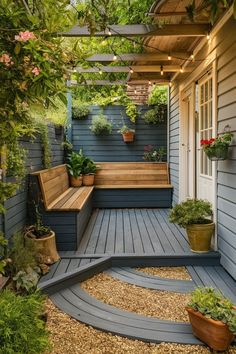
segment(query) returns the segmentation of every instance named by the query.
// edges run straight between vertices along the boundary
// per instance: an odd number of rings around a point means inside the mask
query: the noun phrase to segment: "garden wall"
[[[125,112],[125,108],[122,106],[109,106],[104,109],[104,113],[113,124],[113,130],[111,135],[105,136],[95,136],[89,129],[93,117],[99,114],[101,110],[100,107],[93,106],[87,119],[81,120],[72,120],[72,142],[74,147],[73,150],[78,151],[83,148],[84,153],[95,160],[100,162],[107,161],[111,162],[114,161],[142,161],[142,158],[145,145],[152,145],[156,147],[167,147],[167,123],[152,125],[145,124],[141,116],[139,116],[135,125],[131,123]],[[124,119],[125,124],[133,128],[134,127],[136,131],[134,143],[124,143],[121,135],[117,132],[123,124]],[[141,115],[148,110],[148,106],[140,106]]]
[[[16,194],[16,195],[6,201],[5,205],[6,211],[5,215],[0,216],[0,228],[5,234],[8,239],[13,235],[13,233],[21,229],[26,224],[27,220],[27,198],[28,178],[27,176],[24,182],[21,187]],[[34,140],[30,141],[30,139],[26,138],[22,140],[22,147],[28,151],[28,155],[26,163],[27,168],[30,173],[37,170],[43,169],[43,153],[40,136],[37,136]],[[49,141],[51,146],[52,160],[52,165],[54,166],[63,163],[63,151],[61,145],[63,139],[63,135],[55,135],[55,130],[53,126],[50,126],[48,131]],[[9,177],[8,179],[10,182],[11,180]]]

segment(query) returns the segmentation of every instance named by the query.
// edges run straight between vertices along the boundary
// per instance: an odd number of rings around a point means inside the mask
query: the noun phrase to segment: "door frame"
[[[193,182],[195,187],[197,182],[195,176],[196,176],[195,141],[195,82],[199,80],[210,70],[212,73],[212,87],[213,91],[212,104],[213,135],[216,136],[217,132],[217,74],[216,57],[206,69],[204,64],[199,66],[199,68],[195,71],[195,75],[191,74],[191,81],[187,80],[181,84],[180,89],[179,101],[180,113],[179,123],[180,125],[179,156],[179,201],[181,202],[185,199],[186,191],[186,159],[185,157],[186,151],[181,144],[184,144],[184,137],[186,137],[186,124],[184,124],[186,119],[186,103],[182,100],[187,97],[186,93],[190,91],[194,98],[192,101],[192,110],[191,119],[193,120],[192,125],[194,129],[193,133],[190,138],[191,138],[194,133],[193,145],[195,147],[190,150],[192,155],[191,160],[194,161],[193,169],[190,173],[189,180],[191,185]],[[213,216],[216,227],[215,228],[215,234],[213,248],[217,251],[217,162],[213,162],[212,167],[212,173],[213,193],[214,197],[213,204]]]

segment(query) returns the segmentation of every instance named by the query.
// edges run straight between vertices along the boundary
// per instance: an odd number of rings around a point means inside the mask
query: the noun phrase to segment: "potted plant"
[[[144,147],[144,151],[143,158],[145,161],[154,162],[162,162],[164,157],[166,154],[166,150],[164,147],[156,148],[151,145],[147,145],[145,146]]]
[[[136,130],[132,129],[125,125],[124,124],[118,132],[121,134],[122,134],[123,140],[125,142],[132,142],[134,141],[135,131]]]
[[[216,138],[206,139],[202,139],[200,142],[201,145],[208,158],[213,161],[224,160],[226,160],[228,156],[228,149],[233,137],[233,133],[229,132],[226,132],[220,135],[219,134]]]
[[[215,351],[225,351],[233,340],[236,333],[236,309],[230,301],[223,296],[223,295],[212,288],[202,287],[194,290],[192,294],[191,300],[186,309],[188,313],[191,325],[193,330],[193,334]]]
[[[82,171],[84,160],[84,156],[81,155],[74,152],[72,152],[68,157],[68,161],[67,166],[70,177],[70,183],[72,187],[80,187],[82,184]]]
[[[112,131],[113,126],[111,122],[109,122],[106,116],[102,114],[101,114],[98,116],[93,117],[92,122],[92,126],[91,124],[90,129],[95,135],[99,136],[100,135],[109,135],[113,132]]]
[[[88,116],[90,112],[90,109],[88,105],[86,104],[79,104],[81,105],[72,107],[72,119],[81,120],[86,119]]]
[[[35,212],[36,222],[30,226],[26,229],[25,236],[33,240],[36,249],[39,255],[37,257],[41,259],[41,263],[50,264],[54,263],[60,259],[60,257],[57,252],[55,236],[55,232],[51,230],[51,228],[47,226],[44,226],[42,222],[42,218],[37,206],[35,206]]]
[[[95,175],[97,168],[97,167],[93,160],[88,157],[85,157],[84,159],[82,172],[83,176],[83,185],[87,186],[91,186],[94,185],[94,181]]]
[[[211,239],[214,231],[214,224],[210,218],[212,217],[213,213],[211,204],[207,201],[199,199],[188,199],[188,200],[174,206],[170,213],[169,218],[170,222],[173,222],[186,229],[190,245],[191,251],[201,253],[209,252],[211,243]]]

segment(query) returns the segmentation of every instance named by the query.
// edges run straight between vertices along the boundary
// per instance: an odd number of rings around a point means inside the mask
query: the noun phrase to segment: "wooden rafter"
[[[139,36],[143,37],[150,36],[175,36],[182,37],[180,36],[189,37],[193,37],[206,36],[208,32],[209,28],[207,24],[197,24],[167,24],[162,27],[158,27],[157,25],[147,25],[143,24],[133,25],[115,25],[109,26],[109,29],[91,34],[87,27],[80,27],[76,25],[72,29],[67,32],[57,34],[66,37],[88,37],[92,36],[96,37],[113,36],[135,37]]]
[[[146,61],[144,62],[163,61],[169,61],[168,57],[169,55],[165,53],[129,53],[127,54],[122,54],[116,55],[116,59],[115,61],[119,62],[120,61],[133,62]],[[110,62],[114,61],[114,55],[115,54],[96,54],[89,57],[85,61],[92,62]],[[185,52],[172,52],[174,53],[170,53],[171,58],[176,59],[181,59],[183,60],[188,59],[191,53]]]
[[[129,66],[106,66],[96,67],[85,69],[81,67],[78,67],[73,70],[79,73],[100,73],[98,72],[115,73],[130,72],[132,68],[134,73],[149,73],[154,72],[152,73],[157,73],[161,71],[161,66],[159,65],[133,65]],[[164,65],[162,66],[164,74],[165,73],[178,72],[182,69],[180,65]],[[186,72],[191,71],[191,67],[187,67],[189,68],[186,68]]]

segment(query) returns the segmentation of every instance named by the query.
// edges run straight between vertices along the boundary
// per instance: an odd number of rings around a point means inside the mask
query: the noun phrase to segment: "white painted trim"
[[[217,135],[218,115],[218,97],[217,86],[218,88],[217,81],[217,62],[215,61],[213,62],[212,71],[212,77],[213,97],[212,95],[213,100],[212,104],[213,122],[213,133],[215,137]],[[215,225],[215,230],[214,245],[214,250],[218,250],[218,245],[217,218],[217,186],[217,179],[218,175],[217,170],[218,166],[218,162],[213,162],[212,170],[213,174],[213,187],[214,195],[213,210],[213,214]]]

